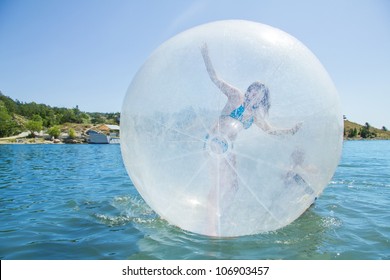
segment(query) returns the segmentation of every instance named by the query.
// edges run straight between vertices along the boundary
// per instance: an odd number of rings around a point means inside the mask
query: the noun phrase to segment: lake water
[[[0,259],[390,259],[390,141],[350,141],[344,143],[342,158],[333,179],[314,205],[292,224],[278,231],[250,236],[226,239],[210,238],[187,232],[170,225],[156,215],[140,197],[128,177],[122,162],[119,145],[0,145]]]

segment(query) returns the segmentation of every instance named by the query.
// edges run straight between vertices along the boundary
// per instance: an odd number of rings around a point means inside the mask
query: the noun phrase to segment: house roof
[[[111,130],[120,130],[120,126],[116,125],[105,125]]]
[[[99,126],[98,125],[97,129],[103,131],[105,131],[118,130],[119,132],[120,128],[118,125],[112,125],[104,124]]]

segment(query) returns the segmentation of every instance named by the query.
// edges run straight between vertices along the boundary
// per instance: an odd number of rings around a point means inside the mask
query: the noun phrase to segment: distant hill
[[[34,102],[27,103],[16,100],[4,95],[0,92],[0,137],[7,137],[15,135],[25,131],[39,131],[49,129],[53,127],[58,127],[61,129],[65,129],[68,124],[74,124],[90,126],[104,123],[107,124],[119,124],[120,112],[110,113],[94,113],[84,112],[79,109],[77,105],[73,108],[52,107],[44,104],[38,104]]]
[[[378,139],[390,140],[390,131],[387,131],[387,128],[383,127],[382,129],[380,129],[370,126],[367,122],[365,125],[361,125],[357,123],[352,122],[348,120],[344,120],[344,139],[356,140],[361,139]]]

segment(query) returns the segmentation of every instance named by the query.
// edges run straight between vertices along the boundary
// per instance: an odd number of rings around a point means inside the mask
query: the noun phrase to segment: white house
[[[90,136],[89,137],[88,143],[93,144],[119,144],[120,142],[119,138],[120,132],[120,127],[117,125],[108,125],[104,124],[96,128],[91,129],[86,133]]]

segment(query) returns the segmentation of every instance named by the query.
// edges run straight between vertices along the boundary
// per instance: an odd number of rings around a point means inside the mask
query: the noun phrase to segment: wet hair
[[[254,82],[249,86],[247,90],[248,92],[254,90],[258,91],[258,92],[262,91],[264,94],[264,95],[260,103],[264,109],[265,113],[269,114],[268,113],[271,104],[270,103],[270,96],[268,87],[263,84],[263,83],[257,81],[255,82]]]

